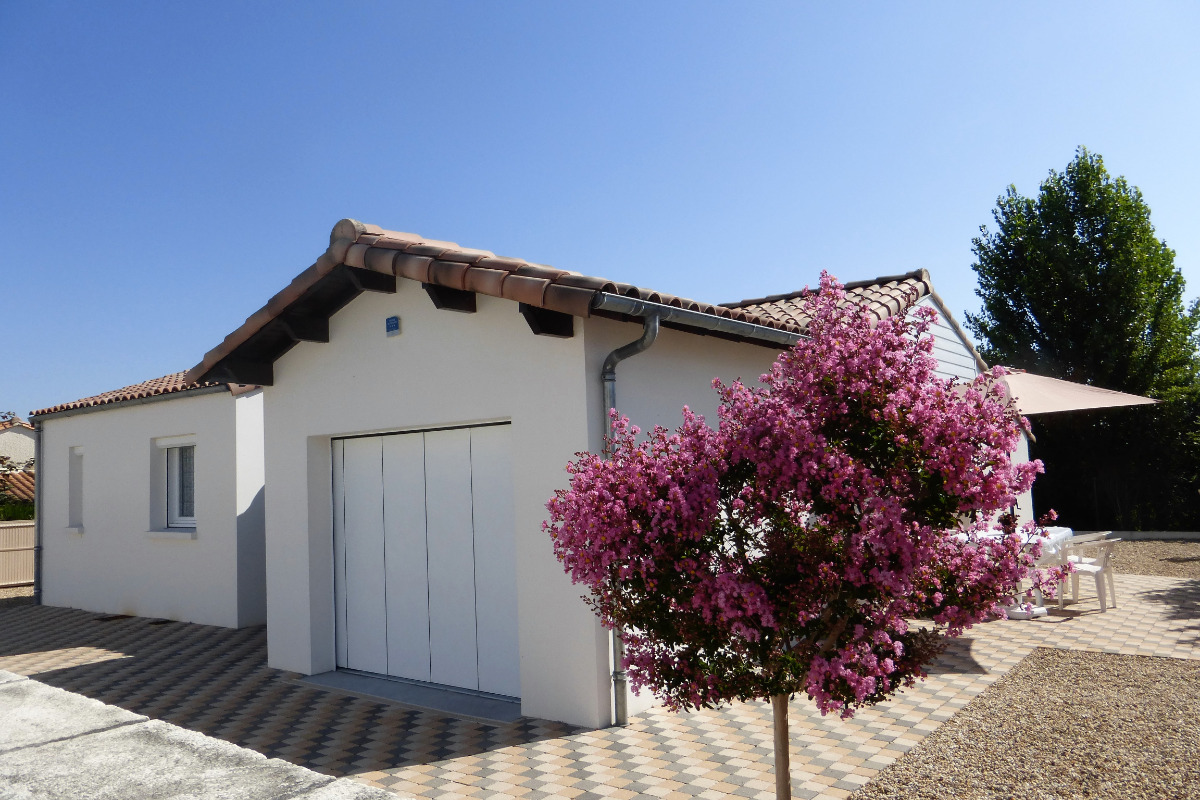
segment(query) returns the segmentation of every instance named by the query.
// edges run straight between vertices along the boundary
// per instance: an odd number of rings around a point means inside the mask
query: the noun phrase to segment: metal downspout
[[[648,349],[656,340],[660,327],[659,315],[654,314],[643,317],[643,332],[640,338],[612,351],[605,359],[602,369],[602,376],[604,430],[611,434],[610,411],[616,407],[616,368],[617,364]],[[620,633],[615,627],[612,632],[613,667],[612,680],[614,703],[614,726],[623,726],[627,725],[627,677],[622,665],[624,649]],[[604,448],[605,459],[611,456],[611,447],[606,437]]]
[[[35,436],[34,489],[35,535],[34,558],[34,604],[40,606],[42,601],[43,508],[42,499],[44,488],[39,474],[42,470],[43,448],[43,431],[41,422],[37,420],[34,424]]]

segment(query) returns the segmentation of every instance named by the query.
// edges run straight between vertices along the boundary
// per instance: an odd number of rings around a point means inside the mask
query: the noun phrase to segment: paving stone
[[[188,624],[156,625],[134,618],[98,623],[95,615],[66,609],[20,606],[0,610],[0,669],[38,680],[330,774],[424,798],[523,796],[527,798],[599,795],[618,787],[617,774],[627,779],[619,788],[641,796],[698,797],[717,784],[734,786],[732,796],[773,797],[771,706],[757,701],[679,715],[657,708],[635,717],[627,728],[588,731],[538,719],[494,725],[318,691],[266,666],[264,629],[231,630]],[[795,797],[846,798],[847,774],[863,775],[884,768],[1040,646],[1094,651],[1112,648],[1125,654],[1200,659],[1200,583],[1180,578],[1117,576],[1118,606],[1104,614],[1090,597],[1039,620],[992,622],[977,626],[950,646],[922,683],[848,720],[820,715],[803,696],[790,705],[790,727]],[[488,777],[495,784],[519,787],[498,792],[445,779],[451,773]],[[598,774],[583,767],[602,762],[609,770]],[[696,774],[688,770],[699,763],[709,768]],[[585,793],[583,780],[598,787]]]

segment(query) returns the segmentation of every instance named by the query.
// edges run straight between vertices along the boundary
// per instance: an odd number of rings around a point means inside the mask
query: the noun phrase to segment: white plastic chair
[[[1114,545],[1121,539],[1107,539],[1085,542],[1073,542],[1065,548],[1067,559],[1075,568],[1071,576],[1072,588],[1072,599],[1078,602],[1079,592],[1079,579],[1082,574],[1093,575],[1096,585],[1096,590],[1102,612],[1106,612],[1109,604],[1106,600],[1106,590],[1111,599],[1111,607],[1116,607],[1115,585],[1111,563],[1111,556]],[[1094,552],[1094,557],[1086,557],[1082,554],[1085,550]]]

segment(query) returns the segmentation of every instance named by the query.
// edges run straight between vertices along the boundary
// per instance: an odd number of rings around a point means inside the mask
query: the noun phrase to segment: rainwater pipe
[[[42,606],[43,563],[43,546],[44,510],[42,499],[44,489],[43,485],[44,481],[39,478],[39,474],[42,470],[43,448],[43,431],[41,421],[34,422],[35,440],[34,481],[34,512],[35,516],[34,525],[35,532],[34,553],[34,586],[33,599],[34,605]]]
[[[613,421],[610,416],[610,411],[616,407],[616,365],[622,361],[646,350],[656,341],[660,327],[660,317],[652,314],[643,317],[643,332],[640,338],[614,350],[606,357],[601,371],[603,397],[602,410],[604,417],[603,430],[611,434]],[[625,726],[628,720],[627,703],[627,677],[622,664],[624,652],[623,641],[619,629],[614,627],[612,631],[612,653],[613,661],[612,682],[614,718],[614,726]],[[611,443],[606,435],[604,450],[605,459],[611,457]]]
[[[604,416],[602,429],[611,434],[610,411],[616,407],[616,366],[622,361],[645,351],[656,341],[662,321],[684,327],[734,336],[759,344],[787,349],[803,337],[797,333],[706,313],[599,291],[591,303],[592,309],[643,319],[643,332],[640,338],[612,351],[604,361],[601,374],[603,395],[602,412]],[[624,726],[628,723],[627,700],[627,677],[622,665],[624,648],[620,632],[614,628],[612,635],[613,664],[612,679],[614,726]],[[603,454],[607,458],[611,456],[611,446],[606,441]]]

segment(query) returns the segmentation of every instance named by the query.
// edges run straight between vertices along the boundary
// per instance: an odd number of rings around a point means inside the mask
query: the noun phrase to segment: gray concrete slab
[[[43,684],[34,680],[25,679],[0,683],[0,754],[14,749],[32,746],[143,721],[147,718],[104,703]]]
[[[0,684],[6,683],[19,680],[28,680],[23,676],[9,672],[0,670]]]
[[[287,800],[333,781],[330,777],[200,734],[158,721],[148,721],[42,745],[8,751],[0,761],[0,786],[16,790],[7,797],[34,800],[69,798],[81,800],[165,800],[169,798],[220,798],[224,800]]]
[[[394,800],[397,795],[347,779],[337,779],[216,739],[10,673],[0,671],[0,800],[53,800],[68,798],[83,800]]]
[[[398,795],[374,787],[370,787],[350,779],[340,779],[334,782],[297,796],[294,800],[397,800]]]

